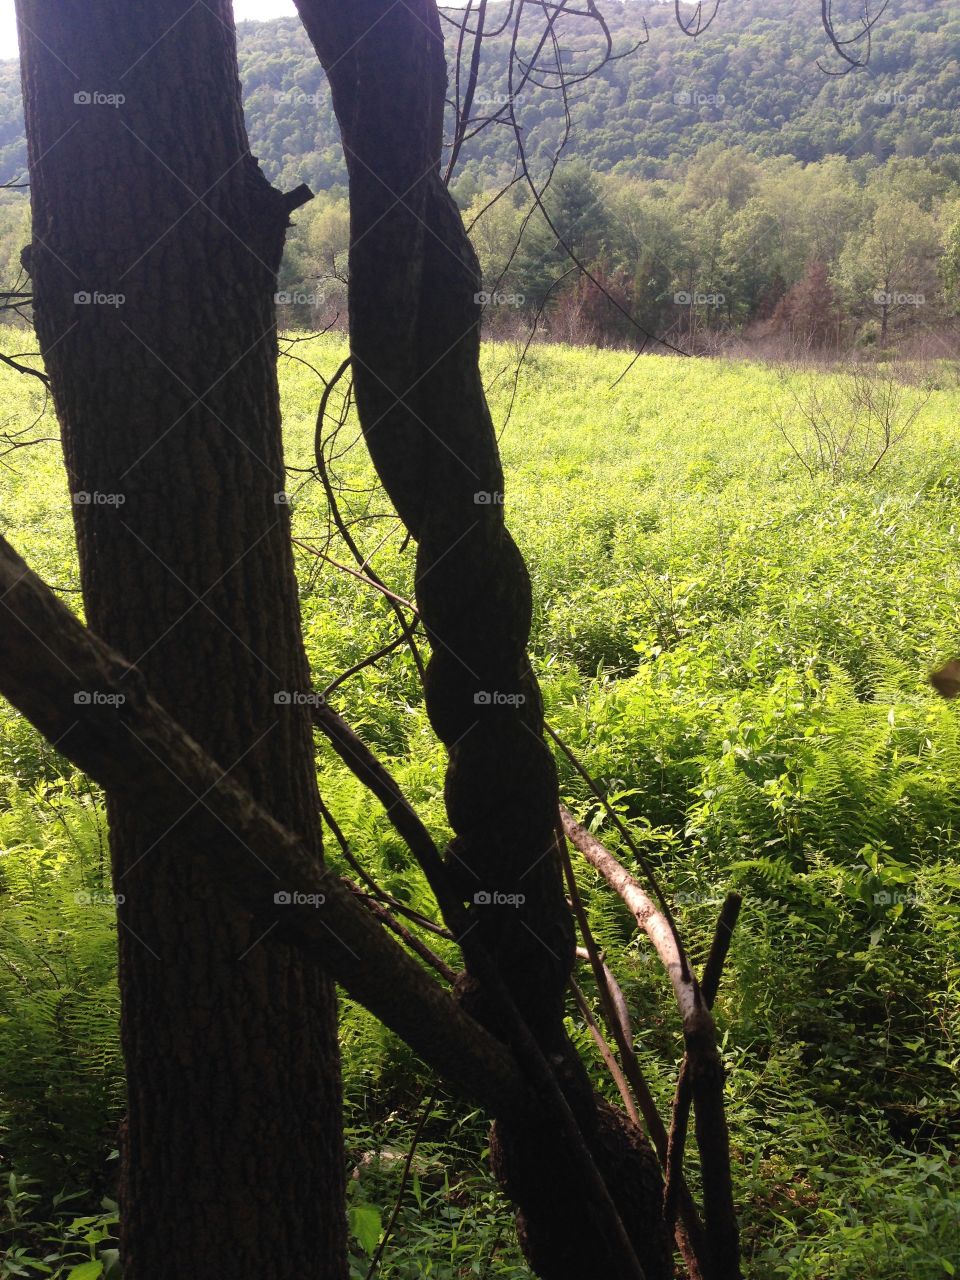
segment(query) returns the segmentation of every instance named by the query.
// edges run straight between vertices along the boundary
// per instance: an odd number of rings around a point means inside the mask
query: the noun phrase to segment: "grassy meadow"
[[[928,396],[913,427],[873,471],[851,449],[833,470],[808,472],[807,437],[792,418],[790,445],[778,423],[797,407],[781,374],[758,363],[640,357],[584,348],[533,346],[513,390],[517,350],[503,343],[485,349],[485,370],[505,463],[507,520],[528,561],[536,598],[532,650],[551,725],[579,755],[656,864],[699,961],[705,954],[724,892],[736,887],[746,897],[719,1001],[738,1199],[750,1280],[937,1280],[960,1273],[960,1071],[960,709],[932,691],[928,673],[960,653],[960,370],[945,364],[922,372],[903,394]],[[122,1098],[111,908],[95,900],[109,888],[104,817],[99,797],[4,704],[0,719],[0,1234],[8,1242],[0,1276],[56,1274],[103,1256],[115,1219],[110,1186]],[[389,1280],[525,1276],[506,1209],[484,1169],[485,1123],[441,1092],[428,1123],[381,1275]],[[401,1044],[360,1008],[344,1005],[343,1045],[355,1276],[363,1277],[400,1183],[403,1155],[432,1084]],[[339,686],[332,701],[393,768],[439,838],[443,836],[443,753],[430,731],[412,662],[401,649]],[[663,1112],[672,1096],[682,1042],[667,985],[652,951],[617,900],[580,864],[591,924],[630,1001],[642,1064]],[[8,453],[0,465],[0,531],[52,585],[77,590],[71,511],[57,442]],[[306,642],[319,688],[394,636],[397,623],[376,592],[298,547]],[[325,548],[330,527],[321,485],[309,475],[320,383],[304,359],[329,376],[344,355],[343,339],[330,335],[299,344],[280,364],[295,535],[303,546]],[[386,888],[414,906],[428,901],[422,879],[376,805],[318,743],[322,792],[358,854]],[[412,592],[412,554],[389,518],[355,525],[380,574],[403,596]],[[359,444],[335,463],[350,516],[390,514]],[[564,801],[630,865],[632,858],[588,788],[561,758]],[[5,433],[27,425],[44,409],[39,382],[0,370]],[[602,1089],[612,1089],[574,1006],[569,1024]],[[812,374],[824,403],[833,404],[835,373]],[[358,435],[352,418],[339,436],[344,447]],[[36,434],[56,434],[50,410]],[[578,979],[595,1000],[589,971]]]

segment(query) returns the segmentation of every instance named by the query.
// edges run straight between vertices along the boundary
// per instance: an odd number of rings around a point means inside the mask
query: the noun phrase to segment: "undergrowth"
[[[958,653],[958,391],[935,390],[911,434],[870,478],[809,477],[774,427],[778,380],[761,366],[644,358],[612,389],[623,363],[616,354],[533,347],[504,436],[508,519],[529,561],[537,606],[532,650],[551,724],[576,751],[654,863],[699,962],[706,954],[722,895],[734,887],[746,897],[717,1006],[725,1059],[738,1200],[750,1280],[936,1280],[960,1268],[960,1085],[959,713],[929,689],[928,671]],[[9,1245],[0,1275],[67,1274],[83,1262],[112,1264],[112,1183],[124,1088],[117,1033],[113,911],[101,800],[7,707],[0,715],[0,1158],[10,1190],[0,1214]],[[441,1093],[428,1118],[380,1275],[392,1279],[524,1276],[509,1215],[485,1168],[486,1122]],[[403,1045],[363,1010],[344,1000],[342,1028],[353,1275],[364,1277],[400,1186],[404,1156],[432,1081]],[[444,837],[443,754],[430,730],[412,663],[400,651],[338,688],[334,702],[389,764],[439,840]],[[672,1096],[681,1044],[665,978],[619,902],[582,866],[581,879],[591,925],[628,997],[641,1061],[663,1110]],[[318,687],[394,635],[392,617],[363,585],[303,556],[299,565],[305,634]],[[3,532],[41,573],[68,591],[77,587],[63,468],[52,445],[1,478]],[[425,883],[379,808],[319,743],[321,788],[357,855],[386,888],[418,910],[430,910]],[[319,387],[305,364],[281,364],[289,462],[307,466]],[[560,759],[564,801],[629,864],[632,859],[590,788]],[[297,532],[316,545],[328,527],[321,493],[291,476]],[[411,554],[396,533],[376,559],[379,571],[402,595],[412,591]],[[485,353],[496,419],[503,427],[510,401],[506,346]],[[340,361],[338,341],[328,336],[296,349],[325,371]],[[571,1006],[568,1029],[611,1098],[584,1026]],[[8,371],[0,380],[25,416],[34,393]],[[357,449],[337,464],[345,481],[370,475]],[[50,1259],[32,1272],[23,1256]],[[579,982],[596,999],[588,971]]]

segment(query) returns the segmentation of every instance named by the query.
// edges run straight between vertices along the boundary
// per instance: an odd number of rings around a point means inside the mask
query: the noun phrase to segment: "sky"
[[[254,19],[268,19],[283,16],[294,16],[296,11],[292,0],[234,0],[234,9],[237,20]],[[18,57],[14,0],[0,0],[0,59]]]

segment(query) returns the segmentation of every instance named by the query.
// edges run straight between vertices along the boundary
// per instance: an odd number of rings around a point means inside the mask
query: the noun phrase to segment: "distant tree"
[[[664,184],[611,179],[605,185],[605,199],[611,215],[610,239],[613,260],[629,277],[630,311],[649,332],[664,333],[675,321],[673,283],[683,246],[680,211],[677,202]]]
[[[574,161],[558,167],[546,192],[544,203],[556,231],[535,211],[521,241],[514,268],[516,280],[533,306],[540,306],[560,276],[571,267],[570,248],[582,262],[596,261],[609,243],[611,232],[611,219],[603,198],[602,187],[593,171],[583,161]]]
[[[880,200],[863,230],[851,236],[841,256],[839,267],[839,280],[851,307],[858,313],[878,319],[880,346],[886,346],[892,322],[933,311],[938,288],[937,265],[940,249],[938,230],[932,217],[915,203],[895,193]]]
[[[960,207],[951,214],[944,232],[944,255],[942,265],[943,280],[948,301],[954,312],[960,310]]]
[[[774,313],[774,324],[787,330],[796,345],[803,349],[819,349],[829,346],[840,347],[843,317],[826,265],[822,262],[815,260],[809,263],[803,277],[788,290]]]
[[[516,250],[521,236],[524,213],[521,205],[510,193],[497,199],[498,191],[488,189],[478,194],[464,212],[464,223],[468,227],[471,241],[479,259],[484,289],[488,291],[497,290],[516,298],[523,297],[526,305],[526,283],[520,279],[521,269],[517,267]],[[491,307],[486,318],[495,325],[505,308]]]
[[[783,252],[779,222],[762,197],[753,197],[739,210],[730,216],[723,234],[720,250],[719,274],[723,279],[727,297],[726,309],[731,318],[742,324],[775,305],[783,277]]]
[[[834,269],[849,236],[863,219],[865,200],[853,166],[847,161],[833,157],[822,162],[805,165],[780,160],[764,162],[758,186],[758,197],[779,225],[780,269],[789,286],[799,280],[810,261],[821,261]]]
[[[750,198],[755,188],[759,171],[756,161],[741,148],[716,141],[702,147],[687,165],[683,189],[683,202],[698,208],[709,207],[722,201],[731,211],[739,210]]]

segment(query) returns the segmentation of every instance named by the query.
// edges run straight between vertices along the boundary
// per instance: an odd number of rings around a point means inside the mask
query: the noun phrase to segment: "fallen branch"
[[[618,1048],[623,1074],[637,1106],[627,1108],[636,1121],[638,1106],[662,1169],[666,1170],[669,1146],[668,1134],[635,1052],[628,1008],[623,993],[597,948],[578,889],[566,842],[566,833],[558,822],[558,840],[573,907],[585,944],[582,952],[591,963],[605,1021]],[[683,1224],[675,1229],[675,1218],[669,1222],[691,1280],[700,1280],[705,1274],[708,1249],[703,1223],[682,1172],[675,1191]],[[621,1079],[610,1068],[619,1088]]]
[[[703,1178],[705,1229],[710,1261],[709,1280],[737,1280],[741,1276],[739,1234],[734,1205],[730,1164],[729,1141],[723,1102],[723,1070],[712,1016],[695,977],[685,967],[674,929],[643,889],[609,851],[561,806],[563,828],[570,841],[602,875],[630,909],[639,927],[645,932],[653,944],[670,979],[681,1016],[695,1114],[696,1132]]]
[[[689,1110],[692,1099],[691,1071],[689,1057],[685,1055],[678,1078],[672,1112],[672,1120],[669,1138],[664,1196],[664,1212],[668,1225],[672,1226],[676,1218],[679,1195],[683,1180],[682,1168]],[[732,893],[727,896],[722,908],[701,983],[701,992],[707,1007],[712,1009],[718,991],[723,968],[742,904],[740,894]]]

